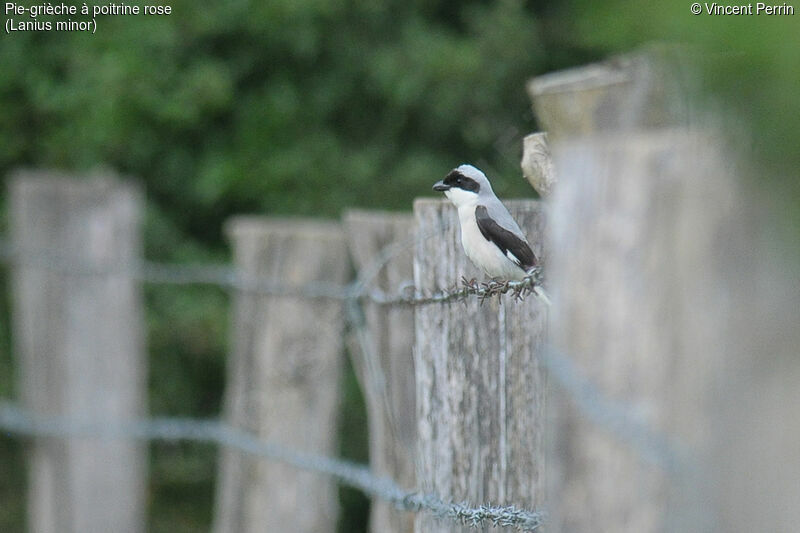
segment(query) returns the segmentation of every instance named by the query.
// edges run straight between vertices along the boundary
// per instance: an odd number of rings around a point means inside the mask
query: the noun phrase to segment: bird
[[[468,164],[462,164],[449,172],[446,177],[433,185],[433,190],[443,193],[458,210],[462,246],[466,255],[476,266],[493,279],[500,278],[508,280],[521,281],[540,265],[523,232],[501,201],[495,194],[487,177],[480,169]],[[534,290],[543,300],[549,301],[542,290]]]

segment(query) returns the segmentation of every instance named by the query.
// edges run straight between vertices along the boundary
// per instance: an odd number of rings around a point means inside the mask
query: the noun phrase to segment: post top
[[[413,218],[411,213],[403,211],[391,211],[372,209],[347,209],[343,214],[343,220],[353,222],[358,222],[363,221],[369,223],[409,223]]]
[[[609,61],[602,63],[593,64],[545,74],[532,79],[528,83],[528,91],[533,97],[549,93],[567,92],[597,88],[627,83],[631,81],[631,75],[628,68],[632,60],[625,58],[620,58],[616,61]]]
[[[56,170],[47,170],[20,168],[11,173],[8,186],[10,191],[20,194],[38,194],[55,193],[77,197],[93,197],[107,195],[110,191],[137,196],[142,194],[141,187],[133,180],[124,178],[112,170],[104,169],[97,169],[84,174],[72,173]],[[78,176],[86,176],[82,179]]]

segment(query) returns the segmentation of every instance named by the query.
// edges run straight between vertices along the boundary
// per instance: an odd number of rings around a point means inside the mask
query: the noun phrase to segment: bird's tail
[[[533,290],[534,294],[545,304],[549,307],[551,307],[552,303],[546,292],[544,290],[540,285],[534,285]]]
[[[552,307],[552,302],[541,285],[541,267],[538,265],[534,265],[526,270],[526,275],[531,281],[533,286],[532,290],[539,299],[549,307]]]

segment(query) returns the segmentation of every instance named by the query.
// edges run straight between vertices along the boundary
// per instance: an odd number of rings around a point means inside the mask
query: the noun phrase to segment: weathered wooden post
[[[724,161],[707,136],[682,131],[664,131],[627,135],[607,134],[602,138],[566,141],[554,148],[561,189],[554,195],[551,276],[554,299],[553,337],[555,345],[580,365],[580,370],[611,398],[622,403],[646,425],[676,444],[676,450],[696,452],[712,413],[707,411],[711,380],[724,355],[713,340],[721,333],[724,311],[713,296],[714,239],[736,218],[724,187]],[[681,466],[668,457],[645,457],[660,451],[639,449],[628,435],[618,435],[615,428],[598,425],[579,412],[556,419],[561,423],[557,455],[558,475],[564,485],[553,491],[554,510],[563,505],[554,526],[570,531],[589,531],[600,523],[614,531],[662,531],[669,517],[670,493],[678,489]]]
[[[413,357],[414,335],[414,309],[409,306],[388,306],[369,301],[364,301],[365,328],[353,334],[361,336],[352,352],[360,382],[364,391],[369,421],[370,461],[371,467],[376,474],[392,478],[401,486],[408,489],[415,488],[416,423],[414,365]],[[353,210],[345,213],[344,222],[349,248],[356,267],[365,280],[367,290],[375,289],[389,297],[398,296],[400,291],[413,285],[413,216],[403,214]],[[369,529],[374,533],[410,533],[413,529],[414,516],[410,513],[397,511],[384,502],[372,501]]]
[[[748,358],[741,351],[761,320],[748,314],[750,326],[740,313],[751,305],[740,289],[754,263],[750,258],[746,202],[735,179],[737,162],[725,149],[720,135],[712,130],[695,130],[683,125],[686,96],[669,87],[668,65],[643,55],[547,76],[530,83],[535,106],[550,136],[558,182],[552,197],[548,274],[553,302],[552,335],[554,345],[577,364],[580,372],[617,405],[626,406],[624,417],[641,422],[662,438],[652,441],[586,415],[568,395],[556,394],[549,507],[554,531],[731,531],[715,512],[730,512],[718,506],[722,476],[713,473],[714,457],[720,455],[721,407],[742,394],[722,384],[744,377],[732,371],[734,360]]]
[[[60,415],[84,421],[117,422],[141,416],[145,408],[145,360],[141,298],[133,273],[141,258],[140,222],[143,198],[139,189],[112,176],[98,176],[81,180],[53,173],[22,171],[13,175],[10,185],[10,230],[16,256],[13,264],[14,338],[19,372],[21,401],[26,408],[39,415]],[[34,438],[30,454],[28,523],[31,532],[143,531],[146,465],[146,446],[129,439],[75,438]]]
[[[544,500],[544,446],[545,380],[539,357],[544,347],[546,330],[546,305],[533,296],[518,302],[508,296],[479,303],[476,296],[459,303],[419,305],[415,312],[415,352],[419,450],[418,483],[423,491],[435,493],[446,500],[513,505],[530,509],[539,509]],[[457,286],[462,276],[480,279],[484,278],[467,259],[462,250],[456,209],[443,200],[421,199],[413,204],[417,227],[414,260],[414,274],[417,290],[427,294]],[[535,201],[506,202],[512,214],[524,229],[538,257],[543,257],[542,244],[545,222],[541,205]],[[415,524],[417,533],[468,531],[475,530],[420,513]]]
[[[648,61],[640,57],[543,76],[529,84],[535,106],[550,135],[559,182],[552,198],[551,244],[552,256],[548,272],[553,300],[553,344],[576,362],[581,372],[611,398],[626,405],[654,430],[675,437],[675,398],[686,397],[701,403],[696,414],[685,413],[690,419],[701,422],[702,385],[686,391],[687,369],[694,367],[701,383],[717,354],[691,344],[691,330],[717,319],[700,316],[684,304],[696,288],[695,274],[704,270],[703,261],[709,260],[709,239],[730,214],[727,201],[711,202],[720,183],[720,162],[715,153],[702,154],[694,147],[704,139],[682,128],[667,130],[664,124],[646,120],[662,107]],[[635,446],[624,436],[589,419],[566,397],[556,396],[562,402],[554,402],[554,444],[549,505],[555,531],[589,531],[600,527],[608,531],[653,532],[664,528],[671,484],[668,472],[643,460]],[[709,206],[702,208],[695,198],[707,198]],[[689,316],[699,321],[688,324]]]
[[[246,290],[236,292],[232,337],[233,344],[224,409],[227,423],[285,446],[329,456],[335,453],[336,415],[343,348],[344,306],[343,301],[297,295],[272,295]],[[264,461],[232,451],[222,450],[214,529],[218,533],[269,531],[323,532],[335,530],[337,507],[335,486],[332,481],[287,465]],[[277,220],[254,217],[239,217],[230,222],[228,233],[233,242],[235,264],[244,281],[256,279],[285,289],[303,291],[305,286],[323,283],[343,285],[348,278],[349,265],[345,238],[339,224],[298,219]]]

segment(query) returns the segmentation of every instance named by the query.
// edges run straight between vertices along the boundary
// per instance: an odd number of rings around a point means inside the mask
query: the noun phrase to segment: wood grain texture
[[[343,349],[344,311],[342,301],[296,297],[279,297],[240,292],[234,296],[233,343],[224,408],[226,421],[236,427],[291,448],[330,456],[335,455],[336,416]],[[336,487],[331,480],[283,464],[265,461],[233,451],[222,450],[214,529],[217,533],[277,531],[314,532],[335,531],[337,511]],[[233,244],[235,265],[242,275],[295,287],[314,282],[345,283],[350,272],[344,233],[338,224],[303,220],[278,220],[255,217],[238,217],[226,228]]]
[[[357,341],[352,352],[357,373],[365,395],[369,421],[370,463],[374,473],[394,479],[400,486],[410,490],[416,487],[415,463],[416,437],[415,383],[413,353],[414,339],[414,309],[409,306],[386,306],[366,301],[364,305],[366,350]],[[344,222],[349,248],[359,274],[369,277],[368,289],[377,289],[390,296],[395,296],[405,287],[413,286],[413,217],[409,214],[396,214],[378,211],[351,210],[345,213]],[[385,502],[373,501],[370,513],[370,530],[374,533],[410,533],[413,529],[414,516],[410,513],[398,511]]]
[[[480,303],[474,298],[461,302],[420,306],[415,313],[416,342],[415,349],[419,451],[418,480],[423,491],[435,493],[446,500],[513,505],[539,510],[544,500],[544,449],[545,379],[538,356],[544,345],[546,332],[546,309],[539,300],[531,296],[521,303],[506,297]],[[424,199],[414,203],[417,236],[414,260],[414,276],[417,289],[425,294],[455,286],[462,277],[483,279],[474,266],[469,263],[462,249],[456,209],[448,202]],[[534,201],[512,201],[505,204],[526,233],[535,253],[546,261],[542,248],[545,221],[540,204]],[[466,531],[471,529],[420,513],[415,520],[417,533]]]
[[[61,415],[80,420],[115,421],[141,417],[145,408],[146,359],[143,343],[143,324],[141,294],[132,274],[141,256],[140,223],[143,199],[139,189],[110,175],[97,175],[81,180],[54,173],[26,171],[13,175],[10,185],[10,228],[13,245],[20,254],[12,269],[14,336],[22,404],[36,414]],[[146,457],[146,447],[134,440],[82,438],[34,438],[31,445],[28,493],[28,521],[31,532],[144,531]]]

